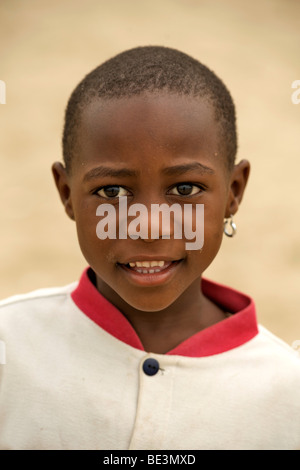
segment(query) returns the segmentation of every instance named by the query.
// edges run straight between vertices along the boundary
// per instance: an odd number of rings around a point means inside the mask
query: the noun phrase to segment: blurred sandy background
[[[49,0],[0,0],[0,77],[7,85],[7,103],[0,106],[1,211],[0,298],[38,288],[65,284],[77,279],[86,264],[78,248],[74,224],[65,216],[50,174],[51,162],[61,159],[61,137],[64,109],[70,93],[85,74],[105,60],[127,48],[151,44],[175,47],[194,56],[214,70],[227,84],[236,102],[239,128],[239,159],[246,158],[252,162],[252,175],[244,201],[236,218],[238,233],[235,239],[225,239],[218,257],[205,276],[247,292],[254,297],[257,304],[259,321],[290,344],[300,337],[299,269],[300,265],[300,105],[291,104],[292,82],[300,78],[300,0],[254,0],[250,2],[234,0],[109,0],[62,0],[54,2]]]

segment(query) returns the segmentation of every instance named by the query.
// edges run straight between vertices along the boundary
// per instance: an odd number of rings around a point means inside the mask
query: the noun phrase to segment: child
[[[300,449],[300,361],[296,352],[257,324],[254,303],[248,296],[202,278],[203,273],[218,253],[224,233],[232,237],[236,229],[233,218],[241,202],[249,174],[249,163],[245,160],[235,163],[237,145],[234,104],[223,82],[196,60],[176,50],[162,47],[140,47],[120,54],[89,73],[73,92],[67,107],[63,140],[64,164],[54,163],[53,172],[60,197],[69,217],[75,221],[81,250],[89,266],[77,282],[62,288],[43,289],[3,301],[0,310],[0,339],[6,344],[6,364],[0,365],[0,449]],[[195,235],[197,228],[197,208],[204,207],[204,244],[197,249],[188,245],[187,223]],[[174,210],[167,225],[161,219],[157,227],[150,211],[159,205],[163,219],[171,206]],[[176,219],[175,210],[189,211],[189,217],[182,217],[183,237],[175,236]],[[127,234],[118,216],[125,200],[128,208]],[[134,204],[139,204],[141,214],[133,211]]]

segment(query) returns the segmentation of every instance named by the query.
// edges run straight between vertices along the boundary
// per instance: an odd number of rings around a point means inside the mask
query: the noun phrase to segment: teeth
[[[129,265],[130,267],[145,268],[162,267],[165,265],[165,261],[139,261],[135,262],[130,262]],[[141,271],[144,272],[149,272],[147,271],[143,270]],[[151,272],[152,272],[152,270],[150,270]],[[154,271],[153,269],[153,273]]]
[[[149,274],[161,272],[161,270],[159,269],[150,269],[148,270],[139,268],[135,270],[138,271],[136,272],[143,274]]]
[[[142,262],[137,261],[136,264],[137,267],[150,267],[150,262],[146,261],[142,261]]]

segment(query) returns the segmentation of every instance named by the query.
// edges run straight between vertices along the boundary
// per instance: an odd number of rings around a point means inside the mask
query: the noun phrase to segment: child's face
[[[202,274],[216,256],[222,240],[224,218],[236,212],[247,178],[247,165],[237,170],[242,163],[229,172],[218,134],[218,126],[214,123],[213,109],[203,100],[173,95],[146,95],[138,97],[103,101],[96,100],[85,108],[78,136],[78,145],[72,166],[71,175],[67,175],[61,165],[55,164],[53,168],[59,190],[69,216],[75,219],[81,249],[87,261],[96,274],[98,288],[110,301],[145,311],[159,311],[186,297],[186,307],[193,296],[197,296],[200,291],[199,283]],[[118,196],[127,195],[127,204],[141,203],[150,209],[151,204],[192,204],[204,204],[204,247],[200,250],[185,250],[186,239],[111,239],[101,240],[97,237],[96,228],[99,218],[95,215],[98,205],[105,203],[113,204],[118,214]],[[153,273],[145,266],[146,273],[137,272],[137,266],[128,266],[139,261],[153,261],[164,262],[159,271]]]

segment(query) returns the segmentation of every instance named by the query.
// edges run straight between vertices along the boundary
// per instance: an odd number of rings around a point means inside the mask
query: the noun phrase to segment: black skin
[[[53,163],[52,171],[61,200],[69,217],[76,222],[79,243],[84,256],[94,272],[98,290],[125,315],[136,331],[146,351],[163,354],[169,351],[193,334],[224,319],[225,312],[202,294],[200,286],[202,274],[218,253],[223,236],[223,220],[236,213],[241,202],[250,171],[249,161],[243,160],[229,170],[226,162],[212,108],[205,100],[166,94],[150,94],[137,97],[107,100],[103,101],[96,99],[84,109],[78,136],[78,143],[71,170],[67,172],[60,162]],[[96,234],[96,208],[102,203],[111,203],[118,209],[118,195],[127,195],[128,203],[141,203],[149,207],[153,203],[204,204],[204,245],[202,249],[186,251],[184,239],[150,239],[100,240]],[[124,267],[127,262],[145,259],[175,261],[181,261],[172,265],[172,271],[166,278],[158,282],[149,280],[145,285],[138,283]],[[126,174],[115,176],[96,176],[85,178],[89,171],[102,165],[114,170],[124,168],[134,171],[135,175]],[[166,168],[182,165],[194,165],[198,162],[210,170],[181,168],[180,172],[164,172]],[[183,195],[181,183],[189,183]],[[112,185],[118,188],[103,188]]]

